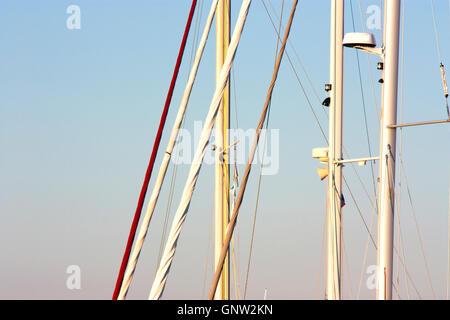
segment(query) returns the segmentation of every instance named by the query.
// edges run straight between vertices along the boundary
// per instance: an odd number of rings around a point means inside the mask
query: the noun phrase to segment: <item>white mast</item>
[[[223,108],[224,104],[222,99],[215,123],[215,134],[214,138],[215,156],[215,174],[214,197],[214,214],[215,254],[215,266],[216,266],[223,240],[223,166],[222,162],[223,156]],[[223,16],[224,2],[223,0],[219,0],[216,17],[216,82],[218,82],[218,78],[223,64]],[[215,299],[222,300],[223,296],[223,277],[221,277],[216,291]]]
[[[342,165],[335,162],[342,159],[342,123],[343,101],[343,44],[342,44],[344,32],[344,0],[331,0],[331,18],[330,61],[330,82],[331,86],[330,95],[329,124],[329,140],[328,163],[329,168],[328,191],[329,200],[327,226],[327,261],[326,272],[327,276],[326,291],[326,298],[329,300],[338,300],[342,299],[341,281],[342,271],[341,257],[342,257],[341,243],[342,213]]]
[[[392,286],[394,222],[395,163],[396,147],[396,127],[391,127],[397,123],[398,68],[399,52],[400,10],[401,0],[390,0],[385,2],[385,37],[383,83],[382,117],[381,121],[380,180],[380,193],[378,223],[378,238],[377,263],[378,267],[377,280],[377,300],[388,300],[392,299]]]

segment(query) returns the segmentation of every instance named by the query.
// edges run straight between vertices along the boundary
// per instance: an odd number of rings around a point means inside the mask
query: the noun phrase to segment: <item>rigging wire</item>
[[[316,114],[309,98],[300,79],[297,71],[292,61],[288,52],[286,51],[286,55],[299,85],[300,86],[307,101],[310,109],[322,134],[323,137],[328,145],[328,138],[324,132],[323,128]],[[370,202],[373,202],[369,194],[365,185],[357,171],[354,164],[352,163],[350,164],[362,187],[364,191]],[[262,0],[264,7],[275,32],[277,33],[277,29],[274,23],[271,15],[268,10],[264,0]],[[351,158],[350,157],[344,145],[343,147],[344,153],[347,158]],[[304,70],[305,74],[308,79],[310,79],[305,68]],[[278,33],[277,35],[280,42],[281,38]],[[296,51],[294,46],[292,46],[293,50]],[[328,117],[328,113],[326,113],[327,119]],[[320,105],[320,98],[318,98]],[[311,86],[314,85],[310,82]],[[301,63],[301,61],[298,62]]]
[[[448,245],[447,251],[448,249],[447,256],[447,286],[446,297],[448,301],[450,297],[450,178],[449,180],[449,196],[448,219],[448,228],[447,230],[448,234],[448,238],[447,247]]]
[[[365,98],[362,79],[361,68],[359,56],[359,53],[357,49],[355,49],[356,58],[359,77],[360,90],[361,94],[361,98],[363,110],[365,127],[367,143],[368,147],[369,157],[372,157],[372,153],[370,140],[368,123],[366,107]],[[376,200],[376,186],[374,168],[372,160],[370,163],[371,169],[373,188],[374,194]],[[354,1],[350,0],[351,17],[352,17],[353,32],[356,32],[354,15],[353,10],[353,2]]]
[[[240,285],[239,276],[240,272],[239,263],[239,228],[237,225],[236,230],[236,235],[233,235],[231,246],[232,245],[233,270],[234,272],[235,294],[238,301],[240,298]],[[233,200],[231,205],[230,213],[233,209],[236,201],[236,193],[238,189],[239,185],[239,174],[237,160],[237,144],[234,144],[233,148],[234,154],[234,160],[233,167],[234,165],[233,176],[233,184],[232,188]],[[234,70],[237,65],[236,61],[232,68],[231,73],[231,77],[230,81],[232,85],[233,91],[233,97],[235,113],[235,125],[237,129],[239,126],[237,96],[236,83],[235,72]],[[238,237],[237,250],[235,250],[235,237]],[[237,254],[238,258],[235,258]]]
[[[206,256],[206,261],[205,266],[204,277],[202,293],[202,297],[205,297],[206,288],[208,272],[211,251],[212,245],[211,247],[212,237],[212,230],[214,227],[212,216],[214,215],[210,214],[209,215],[209,227],[208,242],[208,246]],[[214,201],[213,203],[210,212],[214,212]]]
[[[316,113],[315,114],[314,109],[303,85],[300,79],[296,69],[291,60],[289,53],[286,51],[285,53],[288,60],[306,99],[309,107],[313,114],[315,118],[317,124],[326,142],[328,143],[328,139],[324,132]],[[377,247],[375,241],[358,205],[356,200],[344,176],[344,182],[351,195],[354,202],[357,207],[358,212],[361,218],[371,240],[375,248]],[[413,287],[419,297],[421,296],[408,271],[405,261],[401,257],[400,261],[405,268],[406,274],[412,284]],[[376,203],[374,204],[371,199],[364,184],[361,179],[354,166],[352,163],[351,165],[363,188],[370,201],[371,205],[376,208]],[[264,0],[261,0],[270,21],[276,33],[277,31],[271,15],[266,5]],[[399,256],[400,255],[396,247],[394,246],[395,253]],[[279,41],[281,35],[277,34]],[[344,152],[347,153],[347,152],[344,146]],[[392,286],[398,291],[395,285]]]
[[[232,247],[232,252],[233,272],[234,279],[235,293],[235,298],[236,300],[240,300],[240,292],[239,271],[239,266],[238,261],[236,257],[235,242],[235,237],[233,236],[231,245]],[[234,206],[236,199],[236,194],[234,188],[233,191],[233,202],[231,208],[233,210]]]
[[[292,61],[287,51],[285,52],[292,69],[304,95],[309,107],[315,118],[317,125],[318,125],[325,140],[328,144],[328,139],[315,112],[311,102],[307,93],[303,85]],[[278,33],[270,13],[265,4],[264,0],[262,0],[265,9],[271,23],[276,33],[279,40],[281,40],[280,34]],[[333,200],[333,205],[337,205],[335,200],[334,202]],[[320,98],[319,101],[320,103]],[[341,265],[340,268],[342,267]]]
[[[432,12],[433,23],[436,42],[437,51],[440,64],[441,79],[442,81],[443,88],[444,94],[446,101],[446,109],[448,118],[450,118],[449,100],[448,102],[448,100],[449,96],[446,79],[444,66],[441,53],[441,49],[439,39],[436,17],[434,4],[433,0],[430,0],[430,1]]]
[[[201,133],[199,142],[190,168],[188,177],[184,187],[182,197],[175,215],[161,262],[148,299],[156,300],[160,298],[164,290],[177,247],[177,243],[182,230],[183,225],[187,216],[189,207],[202,164],[213,126],[223,95],[230,73],[231,66],[233,62],[248,14],[251,0],[243,0],[239,15],[233,33],[230,44],[223,67],[220,73],[219,80],[215,90],[203,128]]]
[[[416,230],[418,234],[419,242],[426,270],[427,276],[432,292],[434,298],[436,297],[434,289],[432,282],[431,275],[425,253],[424,246],[422,238],[417,220],[415,207],[413,203],[411,194],[404,164],[402,159],[400,159],[400,165],[402,168],[403,173],[405,180],[407,192],[411,209],[415,224]]]
[[[389,190],[394,190],[394,186],[392,185],[393,179],[393,173],[389,171],[388,160],[389,162],[389,156],[393,158],[395,158],[394,157],[391,150],[389,145],[388,144],[389,150],[389,154],[391,155],[386,155],[386,160],[385,158],[386,163],[385,168],[386,166],[386,173],[388,181],[388,184]],[[389,192],[389,202],[391,207],[391,211],[394,212],[394,200],[391,196],[393,195]],[[406,273],[410,279],[416,292],[419,296],[420,300],[421,299],[420,295],[411,277],[407,271],[407,269]],[[393,248],[397,254],[398,257],[400,255],[399,254],[395,246],[393,244]],[[406,261],[401,261],[403,260],[399,259],[402,263],[405,268],[406,269]]]
[[[316,114],[314,111],[313,107],[309,98],[299,77],[295,67],[293,64],[288,52],[285,53],[288,59],[292,69],[303,92],[310,108],[312,112],[324,138],[328,145],[328,139],[324,132],[324,131]],[[360,176],[356,170],[354,164],[351,164],[351,166],[359,180],[368,198],[372,202],[368,192]],[[262,0],[264,7],[275,32],[276,32],[279,40],[280,40],[280,36],[278,33],[270,13],[267,8],[265,4],[264,0]],[[344,152],[349,159],[348,153],[344,146]],[[308,79],[310,79],[305,69],[304,70],[306,74]],[[295,47],[291,45],[291,46],[296,53]],[[301,63],[300,59],[298,58],[299,62]],[[311,82],[311,86],[314,87]],[[318,99],[320,103],[320,98],[318,98]],[[295,55],[298,57],[298,54]],[[325,115],[328,117],[328,114]]]
[[[316,290],[316,299],[319,299],[320,295],[320,288],[322,269],[322,263],[324,256],[324,250],[326,238],[326,228],[327,224],[328,208],[328,201],[327,201],[324,219],[322,238],[321,250],[319,268],[317,285]]]
[[[402,123],[403,116],[404,98],[404,90],[405,50],[405,14],[405,1],[403,1],[402,6],[402,29],[401,56],[401,73],[400,96],[400,123]],[[402,180],[402,171],[400,166],[399,170],[398,189],[397,198],[398,236],[398,245],[399,249],[403,255],[403,260],[407,261],[406,260],[405,251],[405,247],[403,243],[403,238],[401,228],[401,208]],[[400,128],[399,139],[398,156],[401,160],[403,156],[403,128]],[[409,301],[410,297],[408,284],[408,280],[406,276],[406,269],[404,269],[405,287],[408,299]],[[397,284],[399,287],[399,267],[400,269],[399,257],[397,256]]]
[[[328,140],[314,110],[308,97],[308,96],[305,91],[301,81],[288,53],[286,51],[286,55],[293,70],[299,84],[304,94],[312,112],[321,131],[323,136],[328,144]],[[352,167],[356,174],[365,191],[367,196],[368,196],[369,200],[371,200],[369,195],[362,181],[353,164],[352,163]],[[274,28],[275,32],[277,32],[275,25],[271,16],[265,4],[264,0],[262,0],[262,2],[265,8],[269,18]],[[280,39],[280,35],[277,33],[278,38]],[[347,153],[345,149],[344,147],[345,154],[346,153]],[[298,57],[298,53],[296,56]],[[363,218],[364,224],[365,222]],[[320,103],[320,98],[319,101]],[[344,180],[345,182],[345,177]],[[349,189],[348,185],[347,186]]]
[[[349,192],[358,212],[360,216],[367,231],[371,241],[375,249],[377,250],[377,245],[376,241],[371,232],[363,216],[360,208],[359,207],[355,197],[348,184],[344,176],[344,182]],[[406,273],[419,297],[420,297],[420,294],[415,285],[406,267],[406,262],[401,258],[400,257],[400,261],[405,268],[406,272]],[[394,245],[394,251],[399,257],[399,253],[396,247]],[[398,290],[395,284],[393,284],[393,286],[398,292]]]
[[[166,210],[163,225],[163,231],[161,237],[159,249],[156,263],[156,269],[160,262],[167,233],[168,225],[175,189],[175,183],[177,175],[178,169],[178,165],[174,165],[172,172],[170,185],[169,188],[169,193],[166,206]],[[199,0],[199,9],[196,13],[196,20],[194,28],[194,35],[193,39],[190,53],[190,57],[189,70],[191,70],[196,50],[196,46],[198,48],[199,44],[198,43],[200,35],[200,24],[202,17],[204,6],[204,0]],[[188,109],[186,109],[185,114],[180,125],[180,129],[183,130],[186,120],[188,112]],[[176,153],[175,163],[178,164],[179,154],[178,149]]]
[[[328,139],[314,109],[312,104],[300,79],[293,63],[287,51],[285,53],[288,60],[300,86],[304,94],[307,101],[309,107],[324,138],[327,142],[328,144]],[[281,35],[277,33],[277,29],[270,13],[265,3],[265,0],[261,0],[265,9],[266,12],[274,29],[277,34],[278,40],[281,41]]]
[[[435,36],[437,49],[438,57],[440,62],[442,62],[442,60],[440,44],[438,32],[436,18],[435,11],[434,2],[435,1],[431,0],[430,1],[432,12],[433,23]]]
[[[346,271],[348,275],[349,287],[350,299],[353,300],[354,298],[352,287],[353,287],[352,283],[351,278],[350,268],[348,260],[347,253],[345,245],[344,236],[342,232],[342,242],[344,258],[346,268],[344,268]]]
[[[359,290],[361,287],[364,269],[367,257],[368,248],[369,240],[370,240],[368,235],[363,261],[360,278]],[[371,74],[372,92],[374,96],[374,100],[378,118],[379,119],[376,97],[374,89],[374,83],[372,74],[370,66],[370,55],[367,55],[369,68]],[[358,0],[360,14],[361,22],[363,28],[363,32],[365,30],[364,26],[362,8],[360,0]],[[403,254],[403,260],[406,260],[404,250],[404,248],[401,244],[400,239],[399,242],[399,248]],[[372,213],[370,230],[372,229],[373,221],[376,211],[374,206],[374,210]],[[406,279],[405,283],[407,294],[409,300],[409,292],[407,280],[407,276],[405,274],[405,279]],[[403,15],[403,44],[404,42],[404,14]],[[401,229],[399,224],[399,240],[401,237]],[[403,63],[402,65],[402,87],[403,85]],[[380,8],[382,8],[382,1],[380,1]],[[358,297],[359,299],[360,290],[358,292]],[[405,5],[403,1],[403,10]],[[375,191],[375,199],[377,197]],[[399,259],[399,255],[397,255],[397,259]],[[401,265],[398,262],[397,266]],[[406,268],[404,268],[405,272],[406,274]],[[365,1],[366,5],[367,7],[367,3]],[[403,49],[402,54],[403,54]],[[398,295],[398,290],[397,293]],[[404,13],[404,9],[403,12]]]
[[[402,25],[401,56],[401,68],[400,73],[401,77],[400,90],[400,118],[399,122],[402,123],[403,116],[404,94],[404,41],[405,23],[404,25],[405,17],[405,12],[404,7],[405,1],[402,4]],[[399,169],[398,189],[396,202],[397,206],[397,229],[398,233],[397,238],[398,243],[397,244],[400,250],[404,249],[401,245],[402,236],[401,235],[401,194],[402,188],[401,173],[401,169]],[[403,131],[401,127],[400,133],[398,139],[398,157],[401,158],[402,156],[402,148],[403,146],[402,141]],[[400,265],[398,261],[399,258],[397,256],[397,275],[396,273],[397,286],[399,286],[399,267]]]
[[[377,244],[366,222],[358,205],[356,199],[347,182],[344,176],[344,182],[349,192],[358,212],[360,216],[367,231],[371,241],[375,249],[377,250]],[[406,271],[406,274],[411,282],[418,296],[421,297],[420,294],[409,273],[407,270],[406,263],[401,257],[399,260],[400,260]],[[395,254],[400,255],[396,247],[397,246],[394,246],[394,250]],[[394,283],[393,286],[396,290],[398,290]]]
[[[219,260],[209,294],[209,299],[213,298],[216,291],[219,278],[223,268],[223,264],[226,255],[229,249],[229,245],[236,223],[241,205],[242,205],[243,196],[246,188],[254,157],[259,140],[261,131],[265,121],[269,104],[272,98],[273,92],[275,86],[287,41],[291,28],[295,12],[298,4],[298,0],[294,0],[281,47],[277,59],[276,65],[273,71],[272,77],[258,124],[254,141],[248,159],[244,175],[237,199],[235,207],[227,229],[226,236],[222,248]]]
[[[240,291],[239,285],[238,270],[236,270],[236,265],[238,265],[235,255],[234,246],[234,235],[231,240],[232,252],[232,261],[234,262],[233,267],[234,284],[235,288],[235,295],[236,299],[239,299]],[[233,194],[233,202],[230,203],[230,211],[232,212],[233,209],[236,201],[235,196],[235,192],[234,192],[238,185],[238,179],[236,167],[236,158],[235,161],[235,170],[233,170],[233,188],[232,186]],[[224,179],[225,179],[229,180],[229,175],[228,171],[224,171],[225,173]],[[232,144],[236,147],[237,143],[238,142],[236,142]]]
[[[167,95],[158,130],[155,139],[152,152],[145,176],[143,184],[141,189],[137,206],[132,223],[125,250],[122,260],[112,299],[117,300],[130,255],[143,206],[145,197],[150,180],[154,164],[159,147],[162,135],[173,94],[173,93],[183,57],[188,35],[190,30],[193,17],[197,4],[197,0],[193,0],[191,6],[188,19],[179,51],[170,86]]]
[[[128,263],[118,298],[121,299],[125,298],[134,274],[136,267],[148,230],[154,211],[169,164],[179,130],[185,114],[187,104],[189,100],[198,70],[199,65],[205,48],[218,0],[212,2],[201,40],[201,44],[197,51],[193,66],[188,79],[178,111],[162,161],[147,207],[146,212],[141,224],[139,233]]]
[[[373,98],[374,106],[377,116],[377,120],[378,128],[380,123],[379,105],[377,101],[377,97],[375,87],[375,83],[371,66],[372,66],[371,61],[371,54],[367,53],[366,53],[368,69],[369,71],[369,76],[371,84],[371,89]],[[361,2],[362,1],[358,0],[358,3],[360,15],[361,24],[363,32],[366,32],[364,23],[364,19]],[[382,8],[382,0],[380,0],[380,8]],[[367,1],[365,1],[365,6],[367,9]]]
[[[358,69],[360,78],[360,86],[362,95],[364,112],[366,127],[366,133],[368,141],[369,151],[371,155],[370,145],[370,141],[368,137],[367,124],[367,119],[365,105],[364,100],[364,96],[361,78],[361,73],[359,59],[358,51],[356,51],[358,65]],[[362,282],[363,273],[366,261],[368,249],[369,236],[368,238],[364,254],[360,278],[358,293],[358,297],[359,299],[360,290]],[[361,20],[361,24],[364,31],[364,27],[362,13],[361,2],[362,1],[358,0]],[[372,165],[372,176],[375,198],[377,198],[377,194],[376,189],[373,169]],[[372,230],[373,220],[374,216],[377,211],[375,207],[372,213],[371,222],[371,227],[367,230]],[[351,11],[352,17],[353,29],[355,29],[353,10],[353,6],[351,3]],[[369,71],[371,70],[370,65],[370,59],[368,54]],[[373,86],[373,78],[371,73],[371,80]],[[375,98],[375,108],[377,103]],[[398,297],[399,297],[398,289],[397,291]],[[399,259],[399,256],[396,257]],[[377,111],[378,115],[378,108]]]
[[[257,216],[260,194],[262,176],[262,172],[264,161],[265,155],[265,151],[267,139],[267,131],[269,120],[270,114],[271,102],[270,101],[268,111],[268,115],[266,121],[266,126],[265,124],[266,129],[264,137],[264,141],[263,154],[260,166],[260,172],[258,180],[258,184],[257,191],[255,207],[253,218],[251,237],[250,244],[248,260],[244,288],[244,301],[247,295],[248,281],[249,274],[250,270],[253,248],[255,232]]]
[[[301,89],[305,97],[309,107],[311,111],[322,134],[322,135],[328,145],[328,139],[324,132],[323,128],[321,125],[316,113],[315,112],[308,95],[306,92],[304,87],[300,79],[297,71],[292,61],[288,52],[286,51],[285,53],[288,60]],[[377,205],[373,203],[365,186],[360,176],[356,170],[354,165],[352,162],[351,166],[363,188],[373,208]],[[276,33],[277,33],[277,29],[273,21],[272,17],[265,4],[265,0],[261,0],[270,21]],[[360,210],[359,211],[360,216],[369,233],[368,234],[373,240],[373,236],[368,228],[364,218]],[[344,176],[343,178],[346,185],[351,193],[351,190]],[[348,158],[348,153],[344,146],[343,148],[345,153]],[[357,206],[356,199],[353,196],[353,200]],[[277,34],[279,41],[281,35]],[[374,243],[374,244],[376,248],[376,243]],[[421,295],[418,293],[419,297]]]
[[[266,146],[267,144],[267,138],[268,128],[270,120],[271,102],[270,100],[268,108],[267,117],[265,125],[265,129],[266,129],[264,137],[263,154],[260,166],[256,199],[252,229],[248,261],[247,269],[244,288],[244,301],[247,295],[248,281],[249,274],[250,270],[251,260],[253,248],[255,231],[259,200],[260,198],[260,194],[262,178],[262,172],[264,163]],[[282,21],[284,9],[284,0],[282,2],[278,33],[279,34],[281,33]],[[276,66],[277,59],[279,48],[279,41],[276,41],[276,49],[275,54],[274,69]]]
[[[161,259],[166,237],[168,226],[168,222],[171,210],[175,188],[175,180],[177,175],[178,167],[176,164],[173,168],[172,173],[171,180],[169,188],[169,194],[166,206],[166,210],[163,225],[163,231],[161,237],[159,249],[158,253],[158,257],[156,262],[158,267]],[[177,149],[176,159],[176,163],[178,163],[179,153]],[[184,119],[180,128],[183,129],[184,125]]]
[[[360,79],[360,86],[362,95],[363,103],[364,114],[366,127],[366,131],[368,142],[369,150],[369,154],[371,154],[370,146],[370,142],[368,134],[367,119],[365,104],[364,100],[364,96],[362,84],[361,73],[359,58],[358,51],[356,51],[357,60],[358,68]],[[351,11],[352,20],[353,24],[353,29],[355,30],[354,18],[352,1],[350,1]],[[375,195],[376,195],[375,179],[374,178],[373,165],[372,168],[372,176]],[[402,104],[403,102],[403,57],[402,59]],[[403,248],[400,246],[401,233],[400,224],[398,225],[399,231],[399,248]],[[403,33],[404,31],[404,11],[403,13]],[[360,1],[358,1],[360,6],[360,12],[362,13],[361,9],[361,5]],[[400,255],[397,255],[397,259],[399,259]],[[403,40],[404,42],[404,34],[403,35]],[[403,44],[405,43],[403,42],[402,46],[404,48]],[[403,50],[402,52],[402,58],[403,56]],[[363,267],[364,265],[366,263],[363,263]],[[404,251],[403,249],[403,253],[404,255]],[[404,2],[403,5],[404,7]],[[397,293],[398,295],[398,290]]]
[[[288,43],[291,49],[294,53],[294,55],[298,63],[302,69],[313,92],[318,102],[322,107],[322,109],[325,115],[328,115],[326,108],[322,105],[322,101],[310,77],[304,65],[301,60],[299,55],[294,45],[293,44],[291,39],[288,39]],[[282,17],[278,17],[278,15],[271,1],[268,1],[269,4],[271,8],[272,12],[275,17],[277,22],[280,22],[281,18]]]
[[[388,183],[388,187],[391,192],[389,192],[389,203],[391,208],[391,212],[395,213],[394,207],[395,195],[394,198],[392,196],[394,191],[395,185],[394,178],[395,171],[395,167],[391,169],[391,171],[389,171],[388,160],[389,162],[389,156],[393,159],[394,159],[394,155],[393,155],[389,144],[388,146],[390,155],[388,155],[387,154],[385,159],[386,163],[385,168],[386,166],[386,174]],[[401,261],[400,259],[400,255],[397,250],[393,241],[392,243],[392,247],[393,251],[397,252],[397,256],[399,261]],[[391,281],[392,285],[396,290],[399,299],[400,299],[399,290],[398,292],[397,286],[396,286],[394,281],[392,281],[392,274],[391,277]],[[386,281],[386,267],[383,269],[385,270],[384,275]],[[406,266],[406,260],[402,265]],[[420,298],[420,295],[418,291],[417,291],[418,294]],[[394,173],[392,170],[393,169]]]
[[[359,300],[362,284],[366,262],[369,246],[370,241],[376,213],[377,209],[376,211],[375,205],[372,210],[370,224],[369,231],[364,252],[362,265],[361,268],[360,278],[356,299]]]

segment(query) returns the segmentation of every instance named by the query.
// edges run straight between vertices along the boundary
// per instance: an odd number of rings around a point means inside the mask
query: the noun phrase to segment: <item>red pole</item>
[[[145,176],[144,182],[142,186],[138,202],[124,254],[112,299],[117,300],[130,254],[134,240],[145,197],[150,179],[161,138],[168,112],[180,67],[193,17],[196,8],[197,0],[193,0],[192,3],[188,19],[185,29],[176,64],[162,114],[157,134],[155,138],[153,149],[147,170]]]

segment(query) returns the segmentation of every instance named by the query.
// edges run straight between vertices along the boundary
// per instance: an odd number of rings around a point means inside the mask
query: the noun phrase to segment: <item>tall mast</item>
[[[231,142],[229,140],[230,118],[230,76],[224,92],[223,106],[224,110],[223,117],[224,122],[223,129],[224,146],[223,159],[223,169],[224,173],[223,184],[223,220],[222,239],[225,239],[226,235],[226,230],[230,220],[230,187],[229,146]],[[231,6],[231,0],[224,0],[224,19],[223,42],[223,55],[225,58],[230,41]],[[230,300],[230,255],[228,254],[225,261],[223,276],[224,281],[223,292],[223,299]]]
[[[217,265],[225,234],[225,230],[228,224],[229,218],[229,175],[228,156],[223,150],[228,146],[229,112],[229,81],[224,92],[223,99],[219,109],[215,124],[215,190],[214,195],[215,229],[215,266]],[[216,83],[222,68],[230,40],[230,0],[219,0],[216,15]],[[217,288],[215,299],[222,300],[229,300],[229,256],[227,256],[221,278]]]
[[[378,267],[377,282],[377,300],[388,300],[392,299],[392,279],[393,261],[394,219],[395,182],[396,136],[396,127],[391,127],[397,123],[398,70],[399,54],[400,10],[401,0],[390,0],[385,2],[384,68],[383,75],[383,92],[381,126],[380,163],[380,193],[378,223],[378,238],[377,263]]]
[[[331,0],[331,22],[330,57],[330,82],[331,86],[330,95],[329,124],[329,139],[328,162],[329,169],[328,182],[328,195],[329,203],[328,208],[327,231],[327,261],[326,272],[327,276],[326,291],[326,298],[329,300],[338,300],[342,299],[342,290],[341,286],[342,280],[342,251],[341,247],[342,233],[342,165],[335,162],[342,159],[342,125],[343,103],[343,47],[342,43],[344,32],[344,0]]]

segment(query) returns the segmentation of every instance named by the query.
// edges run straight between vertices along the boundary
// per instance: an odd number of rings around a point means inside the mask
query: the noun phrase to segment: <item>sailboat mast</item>
[[[222,239],[225,239],[226,235],[226,230],[230,220],[230,190],[229,147],[230,143],[229,139],[230,119],[230,76],[224,92],[223,107],[223,119],[224,123],[223,128],[223,139],[224,143],[223,162],[223,218]],[[223,43],[223,57],[225,57],[227,52],[230,41],[231,0],[224,0]],[[228,254],[226,258],[223,273],[224,284],[223,289],[223,299],[228,300],[230,299],[230,254]]]
[[[222,246],[226,227],[229,220],[229,203],[228,199],[229,195],[229,186],[228,157],[225,156],[224,151],[228,143],[229,115],[229,82],[226,86],[215,124],[215,187],[214,198],[215,230],[215,265],[217,264]],[[230,38],[230,0],[219,0],[216,15],[216,83],[219,79],[220,72],[222,68],[228,47]],[[225,300],[229,299],[229,257],[227,256],[224,268],[217,290],[215,298],[219,300]]]
[[[342,165],[335,162],[342,159],[342,126],[343,104],[343,46],[342,42],[344,33],[344,0],[331,0],[331,22],[330,53],[330,82],[331,86],[330,95],[329,122],[329,146],[328,159],[329,163],[328,194],[329,203],[328,208],[327,231],[327,261],[326,272],[327,276],[326,291],[326,298],[329,300],[338,300],[342,299],[342,290],[341,285],[342,277],[342,251],[341,247],[342,233]]]
[[[382,115],[381,123],[380,178],[380,193],[378,223],[378,239],[377,262],[378,268],[377,275],[377,300],[392,300],[393,243],[394,237],[394,209],[395,189],[396,127],[391,127],[397,123],[398,72],[399,54],[400,12],[401,0],[390,0],[385,2],[385,40],[384,57]]]

